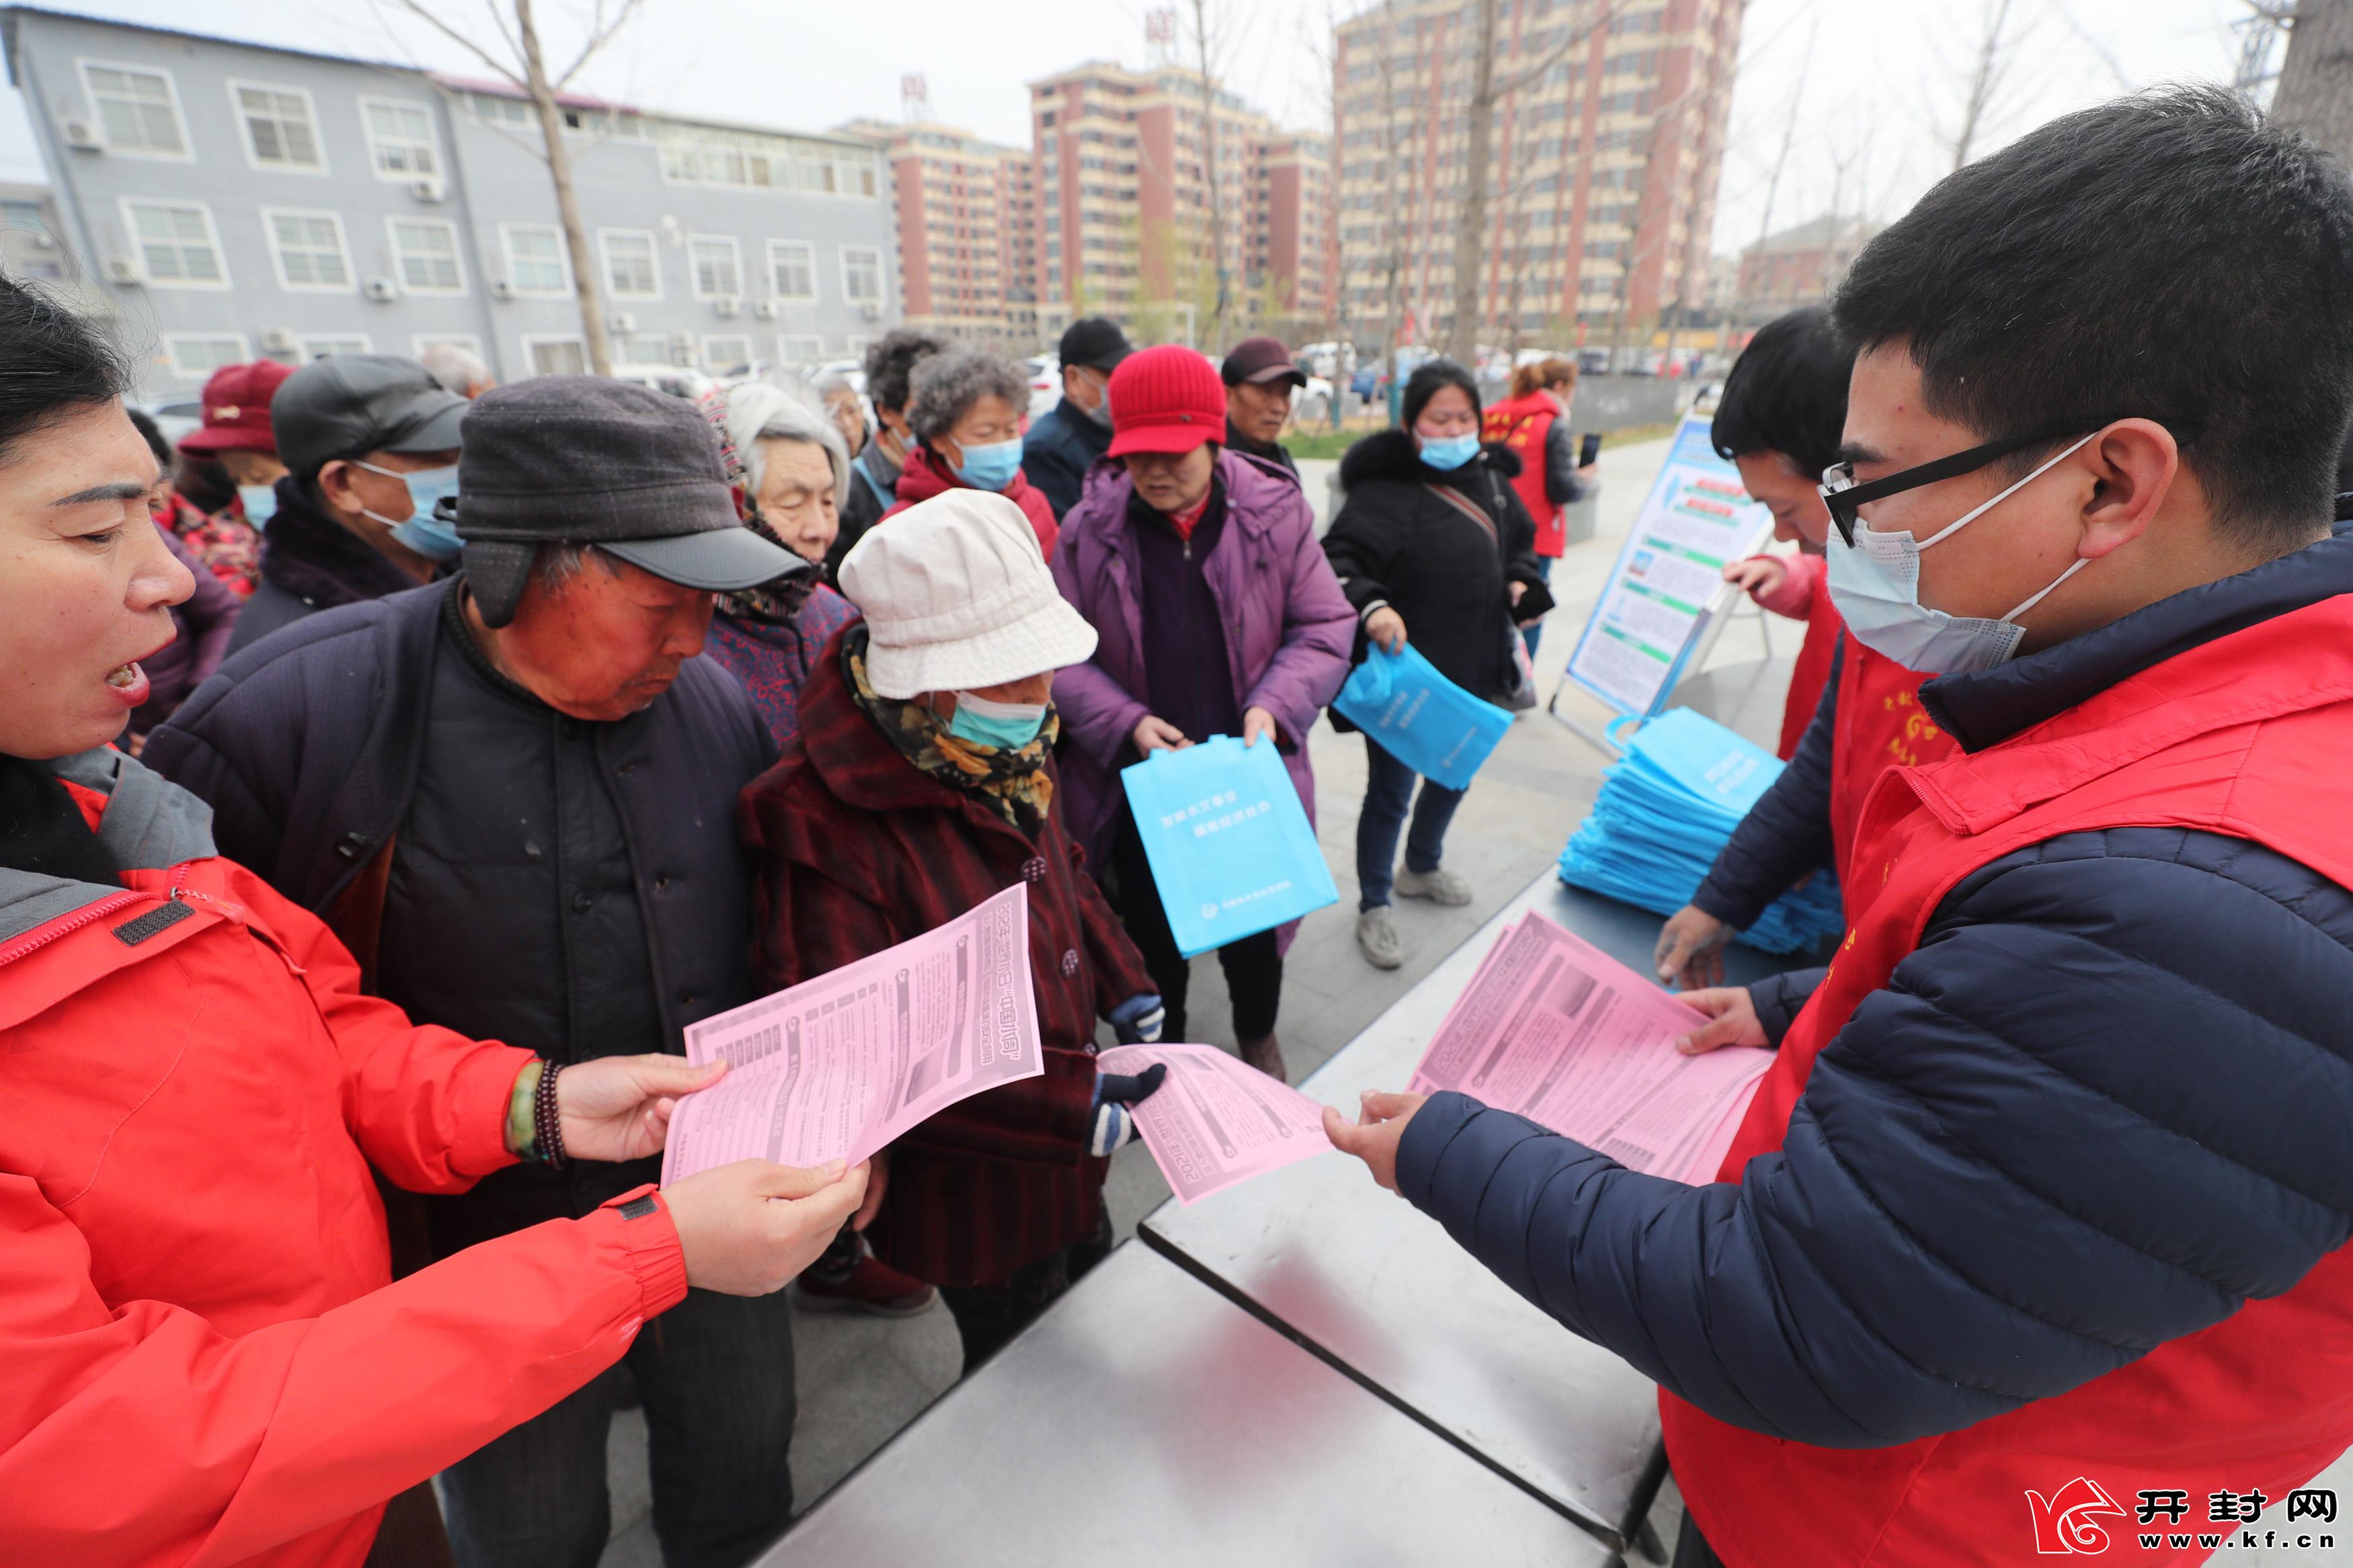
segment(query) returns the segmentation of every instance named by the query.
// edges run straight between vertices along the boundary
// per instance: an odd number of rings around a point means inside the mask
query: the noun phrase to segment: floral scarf
[[[1038,738],[1013,751],[973,742],[949,733],[936,715],[919,702],[884,698],[875,692],[866,672],[869,629],[860,623],[850,627],[843,638],[843,667],[854,700],[913,767],[950,787],[972,793],[1019,829],[1029,832],[1049,815],[1054,783],[1043,765],[1059,733],[1059,718],[1050,708]]]

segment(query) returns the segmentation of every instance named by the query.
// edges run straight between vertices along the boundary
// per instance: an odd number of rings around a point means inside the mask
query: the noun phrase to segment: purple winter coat
[[[1305,735],[1345,679],[1356,619],[1315,536],[1313,511],[1295,480],[1248,457],[1225,449],[1217,459],[1227,510],[1225,525],[1202,571],[1221,614],[1236,704],[1240,710],[1261,706],[1276,719],[1286,767],[1313,823],[1316,804]],[[1107,861],[1124,798],[1117,770],[1135,760],[1129,737],[1149,709],[1135,694],[1145,689],[1136,545],[1125,521],[1134,484],[1122,467],[1104,462],[1090,472],[1081,501],[1064,516],[1051,570],[1063,595],[1099,633],[1093,658],[1056,673],[1052,691],[1067,742],[1060,765],[1062,819],[1098,870]],[[1279,939],[1286,948],[1297,924],[1291,922]]]

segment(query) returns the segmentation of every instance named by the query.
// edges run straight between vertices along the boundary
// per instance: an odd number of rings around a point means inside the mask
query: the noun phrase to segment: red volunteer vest
[[[2148,1564],[2204,1559],[2205,1547],[2141,1549],[2138,1534],[2166,1525],[2139,1526],[2131,1512],[2141,1489],[2185,1490],[2199,1520],[2212,1491],[2259,1489],[2279,1502],[2353,1445],[2353,1247],[2330,1254],[2293,1289],[2075,1389],[1956,1432],[1881,1450],[1832,1450],[1775,1439],[1721,1422],[1662,1391],[1665,1439],[1677,1480],[1710,1543],[1731,1568],[1943,1568],[2031,1563],[2045,1550]],[[2353,601],[2348,595],[2274,618],[2171,658],[1988,751],[1888,773],[1872,794],[1858,842],[1881,858],[1882,889],[1788,1034],[1718,1177],[1736,1182],[1747,1161],[1778,1149],[1816,1055],[1910,951],[1942,899],[1968,874],[2013,851],[2063,833],[2124,826],[2177,826],[2253,839],[2348,887],[2353,880]],[[2073,1545],[2050,1538],[2053,1510],[2065,1514]],[[2021,984],[2063,984],[2055,976],[2021,975]]]
[[[1784,763],[1793,756],[1820,704],[1844,625],[1825,586],[1818,584],[1806,606],[1804,638],[1794,662],[1777,752]]]
[[[1836,868],[1840,878],[1845,921],[1852,930],[1876,896],[1886,877],[1885,847],[1877,838],[1894,824],[1881,823],[1870,842],[1862,837],[1866,803],[1878,781],[1892,769],[1918,767],[1952,756],[1956,742],[1933,721],[1917,699],[1918,687],[1928,678],[1873,651],[1850,635],[1845,641],[1835,722],[1829,807]]]
[[[1501,402],[1485,410],[1482,420],[1482,440],[1504,444],[1521,462],[1521,472],[1510,481],[1535,524],[1535,552],[1540,555],[1557,558],[1566,552],[1565,527],[1560,510],[1546,495],[1546,452],[1549,427],[1559,416],[1558,405],[1542,391]]]

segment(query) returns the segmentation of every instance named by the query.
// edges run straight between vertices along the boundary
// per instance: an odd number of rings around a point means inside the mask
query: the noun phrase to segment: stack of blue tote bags
[[[1558,862],[1563,880],[1665,915],[1686,906],[1740,819],[1778,775],[1783,765],[1777,758],[1723,726],[1685,709],[1675,709],[1642,725],[1610,768],[1591,813],[1569,840]],[[1841,899],[1834,875],[1825,869],[1778,900],[1738,940],[1772,953],[1788,954],[1810,948],[1842,927]]]

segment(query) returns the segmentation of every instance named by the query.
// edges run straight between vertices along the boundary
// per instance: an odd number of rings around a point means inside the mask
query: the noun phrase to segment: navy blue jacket
[[[1046,496],[1057,522],[1081,500],[1086,473],[1108,450],[1113,433],[1108,426],[1096,425],[1065,398],[1033,423],[1024,440],[1021,468],[1028,480]]]
[[[2353,892],[2249,840],[2177,828],[2066,834],[1999,859],[1959,883],[1931,918],[1919,944],[1818,1057],[1780,1150],[1748,1163],[1741,1184],[1694,1187],[1632,1173],[1583,1145],[1455,1093],[1434,1096],[1411,1121],[1398,1153],[1398,1188],[1527,1299],[1721,1420],[1786,1439],[1840,1448],[1889,1446],[1963,1426],[2078,1385],[2289,1288],[2353,1232],[2353,1039],[2344,1017],[2353,989]],[[2353,591],[2353,537],[2340,536],[1983,674],[1942,678],[1923,689],[1931,716],[1970,752],[1986,748],[2173,654],[2296,606]]]

